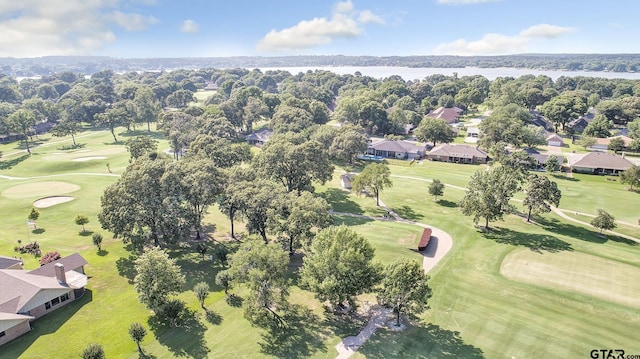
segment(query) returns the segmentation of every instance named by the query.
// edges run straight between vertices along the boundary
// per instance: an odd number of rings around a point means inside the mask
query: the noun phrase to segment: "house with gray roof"
[[[14,258],[10,257],[0,256],[0,269],[22,269],[23,264],[22,260],[19,259],[14,257]]]
[[[534,149],[530,148],[527,148],[523,150],[535,160],[536,164],[536,169],[540,170],[545,169],[546,161],[552,156],[556,157],[559,164],[562,165],[564,161],[564,156],[557,154],[544,154]]]
[[[371,141],[368,146],[366,153],[370,155],[380,156],[385,158],[404,159],[414,160],[415,159],[421,159],[425,156],[427,151],[425,143],[416,142],[401,140],[390,140],[382,139],[384,140]]]
[[[47,314],[81,297],[84,293],[87,282],[87,277],[84,273],[84,266],[88,263],[79,253],[56,260],[31,271],[22,269],[0,269],[0,346],[31,330],[30,322]]]
[[[273,134],[273,130],[267,128],[263,128],[261,129],[253,132],[246,136],[246,141],[247,139],[248,144],[252,145],[261,146],[268,142],[270,138]]]
[[[632,163],[623,157],[617,155],[604,152],[591,152],[583,156],[572,161],[568,164],[573,172],[591,174],[618,175],[619,173],[628,169],[632,166]]]
[[[482,164],[487,163],[488,159],[487,153],[475,146],[448,144],[436,146],[426,154],[429,160],[455,163],[472,164]]]

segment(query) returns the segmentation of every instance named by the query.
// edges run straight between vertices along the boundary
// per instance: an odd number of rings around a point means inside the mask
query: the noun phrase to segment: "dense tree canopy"
[[[146,305],[151,310],[158,311],[168,300],[171,295],[178,294],[181,290],[185,282],[185,278],[175,260],[169,258],[168,254],[163,250],[157,247],[154,247],[145,251],[141,256],[136,259],[135,264],[134,288],[138,295],[140,302]]]

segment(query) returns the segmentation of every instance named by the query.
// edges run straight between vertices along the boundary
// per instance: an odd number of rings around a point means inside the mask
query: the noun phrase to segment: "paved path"
[[[586,226],[593,227],[590,223],[582,221],[566,215],[565,210],[561,210],[557,208],[553,207],[551,207],[554,213],[555,213],[561,217],[570,221],[581,224]],[[635,242],[640,243],[640,239],[620,233],[613,231],[606,231],[606,232]]]
[[[428,246],[427,250],[423,252],[423,270],[427,273],[436,266],[441,259],[448,253],[452,246],[452,239],[450,235],[441,229],[426,224],[408,220],[403,218],[380,201],[380,206],[387,209],[388,213],[398,222],[409,224],[432,229],[432,238]],[[385,326],[386,322],[393,319],[393,314],[391,310],[387,308],[375,307],[370,314],[371,316],[367,324],[358,335],[346,337],[339,343],[335,347],[339,354],[335,359],[346,359],[352,356],[375,332],[379,328]],[[330,211],[330,213],[340,215],[377,220],[390,220],[387,218]]]

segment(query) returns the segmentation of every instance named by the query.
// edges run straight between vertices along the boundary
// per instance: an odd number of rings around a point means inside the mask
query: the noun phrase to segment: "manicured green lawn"
[[[433,294],[430,310],[404,332],[378,331],[354,357],[386,358],[393,357],[518,357],[588,357],[590,349],[619,347],[631,352],[640,352],[636,333],[640,332],[640,315],[637,308],[559,284],[572,282],[554,273],[554,268],[585,277],[601,267],[615,267],[614,278],[640,278],[640,246],[615,236],[599,237],[591,227],[581,226],[551,214],[536,218],[536,224],[526,224],[520,216],[508,215],[503,222],[491,223],[495,230],[485,234],[474,227],[470,218],[462,216],[456,205],[465,191],[448,186],[441,201],[435,203],[426,190],[434,177],[449,185],[465,187],[471,174],[485,166],[459,165],[426,161],[409,166],[407,161],[390,161],[393,187],[384,190],[380,198],[403,217],[442,228],[451,234],[455,243],[447,256],[430,272]],[[57,250],[66,255],[78,251],[88,260],[89,289],[85,297],[32,323],[35,330],[1,348],[0,357],[50,358],[52,352],[76,357],[89,342],[99,342],[104,346],[108,358],[137,358],[136,347],[126,333],[131,322],[142,322],[150,332],[142,343],[146,353],[157,358],[190,357],[294,357],[335,358],[335,346],[342,337],[357,334],[366,320],[338,318],[326,312],[312,294],[296,287],[295,261],[290,275],[294,285],[290,300],[295,305],[287,317],[288,328],[276,333],[253,327],[243,318],[243,308],[227,304],[221,289],[213,281],[221,265],[200,258],[191,242],[172,250],[188,279],[181,296],[196,315],[186,325],[172,329],[156,322],[146,308],[138,303],[131,282],[134,257],[116,240],[100,229],[97,219],[103,187],[113,183],[128,164],[128,153],[105,131],[90,130],[78,135],[79,149],[65,149],[71,140],[44,137],[30,158],[9,154],[19,149],[17,144],[0,145],[5,155],[0,163],[0,176],[21,177],[17,179],[0,178],[0,190],[3,212],[3,234],[0,238],[0,254],[11,256],[18,239],[39,241],[44,251]],[[564,193],[560,207],[590,213],[600,206],[618,218],[634,223],[640,215],[636,196],[618,182],[606,182],[603,177],[576,175],[575,180],[556,179]],[[421,255],[412,250],[422,229],[416,226],[335,215],[335,223],[349,225],[371,241],[376,249],[376,261],[386,264],[403,255],[421,261]],[[315,190],[337,211],[379,216],[386,212],[375,205],[375,198],[355,196],[339,188],[339,167],[331,181]],[[50,193],[29,192],[43,182],[57,182],[49,188],[79,188],[65,194],[74,197],[73,201],[42,209],[37,231],[26,227],[26,218],[35,200]],[[206,242],[210,246],[235,246],[227,240],[230,227],[228,219],[214,207],[204,220],[214,241]],[[80,212],[91,218],[86,230],[105,234],[104,252],[98,254],[89,236],[82,236],[72,219]],[[190,289],[200,280],[209,283],[212,292],[205,302],[208,314],[199,305]],[[528,281],[504,274],[504,266],[511,261],[526,278],[548,276],[552,284]],[[624,293],[630,298],[640,298],[638,286],[627,286]],[[26,269],[38,267],[37,259],[24,255]],[[119,128],[117,137],[122,141],[144,131],[127,134]],[[525,273],[528,263],[539,265],[536,272]],[[236,232],[244,231],[243,224],[236,221]],[[247,294],[240,289],[232,290],[241,297]],[[161,150],[168,147],[166,141],[160,142]],[[107,157],[77,161],[89,157]],[[590,262],[600,265],[591,269]],[[553,266],[540,268],[545,263]]]

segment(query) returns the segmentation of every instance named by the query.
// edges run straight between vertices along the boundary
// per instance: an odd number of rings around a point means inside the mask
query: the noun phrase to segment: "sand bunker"
[[[76,158],[71,161],[74,161],[81,162],[93,160],[100,160],[108,158],[104,156],[92,156],[90,157],[86,157]]]
[[[37,208],[45,208],[49,207],[74,200],[74,197],[66,196],[54,196],[50,197],[42,198],[34,202],[33,205]]]
[[[56,181],[47,181],[43,182],[37,182],[18,185],[7,189],[1,193],[5,197],[12,198],[47,197],[70,193],[79,190],[81,187],[77,185],[69,183]]]

